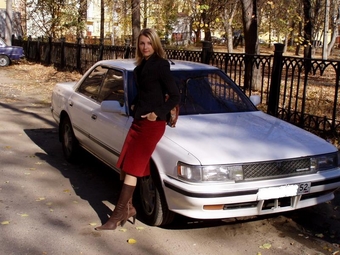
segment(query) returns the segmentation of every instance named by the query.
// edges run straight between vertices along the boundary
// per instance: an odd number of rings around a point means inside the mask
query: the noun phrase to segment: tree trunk
[[[85,0],[80,0],[78,12],[78,19],[77,35],[81,40],[81,42],[83,45],[86,34],[86,29],[87,11],[87,1]]]
[[[12,4],[12,0],[6,0],[6,21],[5,36],[5,40],[7,45],[10,46],[12,45],[12,31],[13,17]]]
[[[131,0],[132,10],[132,45],[135,45],[137,41],[139,33],[140,33],[140,0]]]
[[[311,58],[311,45],[312,31],[313,23],[312,25],[311,12],[311,0],[303,0],[304,21],[304,47],[305,45],[304,52],[304,58]]]
[[[251,77],[257,77],[254,71],[252,63],[253,55],[258,53],[258,41],[257,18],[257,0],[242,0],[242,6],[243,22],[244,32],[245,48],[246,58],[245,65],[244,88],[245,90],[250,88],[252,83]],[[256,87],[256,81],[252,84]],[[257,79],[255,78],[254,81]]]
[[[100,12],[101,16],[100,23],[100,37],[102,44],[104,41],[104,29],[105,13],[104,0],[102,0],[100,1],[101,5]]]

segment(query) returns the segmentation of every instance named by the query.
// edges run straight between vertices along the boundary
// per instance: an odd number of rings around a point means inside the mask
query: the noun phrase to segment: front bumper
[[[198,184],[186,183],[170,178],[166,178],[163,180],[166,199],[170,210],[179,214],[189,217],[199,219],[218,219],[262,215],[290,211],[323,203],[334,198],[334,191],[340,187],[340,169],[335,169],[330,171],[315,174],[268,180],[238,183],[222,184],[218,183],[208,184]],[[259,190],[268,187],[284,187],[284,186],[297,184],[311,182],[310,191],[306,194],[290,196],[285,196],[262,199],[259,199]]]

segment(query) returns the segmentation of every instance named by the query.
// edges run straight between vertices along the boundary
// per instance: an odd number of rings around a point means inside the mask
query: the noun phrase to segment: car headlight
[[[332,169],[338,166],[339,165],[338,158],[338,153],[331,153],[333,154],[328,154],[312,157],[311,156],[310,162],[310,166],[311,170],[316,171],[320,171]]]
[[[185,164],[181,162],[178,162],[177,167],[178,173],[178,177],[187,181],[194,182],[232,182],[239,181],[243,180],[243,170],[242,165],[223,165],[201,166],[196,166]]]

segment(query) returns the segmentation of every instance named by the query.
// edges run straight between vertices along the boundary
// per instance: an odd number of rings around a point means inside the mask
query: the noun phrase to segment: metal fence
[[[340,130],[340,120],[338,92],[339,88],[340,62],[333,60],[308,59],[293,57],[283,56],[283,45],[277,45],[273,55],[250,55],[239,53],[232,53],[214,52],[203,44],[202,50],[198,51],[165,49],[169,59],[175,59],[206,63],[218,67],[230,76],[243,90],[247,95],[256,94],[261,95],[261,102],[260,109],[330,140],[338,145]],[[109,59],[130,58],[134,57],[134,47],[127,46],[109,46],[101,44],[95,44],[67,43],[63,41],[53,42],[51,38],[46,41],[42,40],[35,41],[29,40],[13,40],[13,45],[18,45],[24,47],[26,57],[29,61],[33,61],[46,65],[53,65],[60,70],[76,70],[83,73],[96,62],[103,59]]]

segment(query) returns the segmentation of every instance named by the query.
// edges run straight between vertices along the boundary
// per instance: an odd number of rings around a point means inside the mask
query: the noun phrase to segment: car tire
[[[60,126],[60,134],[62,146],[63,153],[66,160],[70,162],[74,162],[77,160],[79,153],[80,149],[78,141],[74,134],[73,128],[70,120],[68,116],[67,116],[62,119]]]
[[[2,67],[7,66],[10,64],[10,60],[9,60],[8,56],[4,55],[0,55],[0,66],[4,66]]]
[[[158,226],[170,224],[173,220],[176,214],[170,211],[169,210],[165,198],[161,183],[158,174],[156,167],[152,166],[155,169],[151,169],[151,175],[139,179],[138,187],[139,191],[139,200],[140,210],[142,217],[146,224],[153,226]]]

